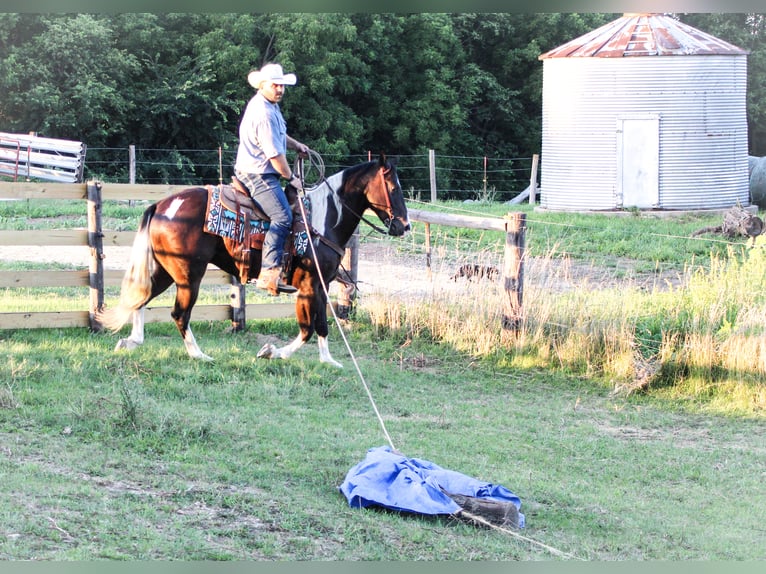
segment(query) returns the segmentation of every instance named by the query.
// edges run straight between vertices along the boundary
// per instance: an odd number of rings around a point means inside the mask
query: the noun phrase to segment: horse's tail
[[[98,314],[98,320],[108,330],[117,331],[130,319],[133,312],[142,307],[149,301],[151,295],[152,283],[151,279],[154,271],[155,262],[149,236],[149,226],[156,210],[156,205],[151,205],[144,213],[132,247],[129,264],[122,281],[120,299],[116,307],[104,310]]]

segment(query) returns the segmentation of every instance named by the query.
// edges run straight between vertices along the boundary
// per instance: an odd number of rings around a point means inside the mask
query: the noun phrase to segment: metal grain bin
[[[615,21],[538,57],[543,61],[543,102],[541,167],[541,207],[553,210],[672,209],[715,209],[749,205],[746,96],[748,52],[661,14],[626,14]]]

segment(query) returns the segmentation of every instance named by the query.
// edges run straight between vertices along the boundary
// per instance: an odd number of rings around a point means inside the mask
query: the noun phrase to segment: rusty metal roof
[[[749,52],[701,31],[682,23],[667,15],[651,13],[627,13],[616,20],[539,56],[537,59],[583,57],[616,58],[634,56],[704,55],[741,55]]]

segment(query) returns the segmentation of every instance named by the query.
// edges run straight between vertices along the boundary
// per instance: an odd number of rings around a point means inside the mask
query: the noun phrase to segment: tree
[[[115,47],[114,36],[108,20],[83,14],[74,16],[61,15],[47,16],[4,16],[3,53],[0,69],[0,118],[5,130],[17,132],[34,131],[49,137],[84,141],[91,145],[102,145],[113,131],[123,129],[127,117],[135,108],[136,102],[124,96],[122,79],[138,69],[138,63],[133,56]]]

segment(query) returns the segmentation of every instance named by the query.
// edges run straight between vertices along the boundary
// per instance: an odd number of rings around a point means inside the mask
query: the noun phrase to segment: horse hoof
[[[130,339],[120,339],[117,343],[114,350],[116,351],[123,350],[127,351],[131,351],[137,348],[140,345],[134,341]]]
[[[259,351],[256,356],[259,358],[272,359],[276,351],[276,349],[274,345],[270,343],[266,343]]]

